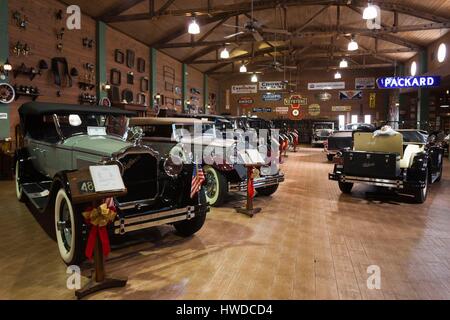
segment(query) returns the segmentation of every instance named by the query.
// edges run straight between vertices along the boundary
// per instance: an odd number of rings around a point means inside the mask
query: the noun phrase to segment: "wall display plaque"
[[[369,98],[369,108],[374,109],[376,108],[376,93],[370,93]]]
[[[138,58],[137,61],[137,68],[138,72],[143,73],[145,72],[146,68],[146,61],[142,58]]]
[[[360,78],[355,78],[355,88],[356,90],[369,89],[375,89],[375,78],[373,77],[364,77]]]
[[[166,97],[165,100],[165,105],[170,106],[172,106],[172,108],[175,104],[175,102],[173,98]]]
[[[238,99],[238,104],[244,107],[251,106],[254,102],[254,100],[250,97],[242,97]]]
[[[332,97],[332,95],[330,93],[326,92],[323,92],[315,94],[316,99],[320,101],[329,101]]]
[[[231,88],[231,93],[234,94],[242,94],[257,93],[258,88],[256,84],[251,84],[249,85],[232,85]]]
[[[286,82],[284,81],[261,81],[263,82],[259,82],[259,90],[264,91],[272,90],[276,91],[281,90],[285,90],[286,88]]]
[[[118,86],[121,84],[121,74],[120,70],[113,68],[110,72],[110,81],[111,85]]]
[[[277,101],[281,101],[282,99],[282,94],[278,93],[266,93],[262,95],[262,100],[265,101],[270,101],[274,102]]]
[[[350,112],[352,110],[351,106],[332,106],[331,109],[332,112]]]
[[[170,67],[171,66],[164,65],[163,68],[163,77],[164,81],[169,82],[173,84],[175,81],[175,72],[174,68]]]
[[[257,113],[267,113],[272,112],[272,108],[266,108],[260,107],[262,108],[254,108],[253,107],[252,112]]]
[[[180,95],[181,93],[181,88],[179,86],[175,86],[174,89],[175,94]]]
[[[139,92],[141,93],[137,93],[137,103],[141,105],[147,106],[147,95],[145,93]]]
[[[312,104],[308,106],[308,111],[309,115],[313,116],[317,116],[320,115],[320,105],[318,104]]]
[[[126,52],[126,63],[127,67],[132,68],[134,68],[135,64],[135,52],[133,50],[127,49]]]
[[[134,83],[134,73],[132,72],[128,72],[127,75],[127,84],[129,84],[133,85]]]
[[[308,90],[328,90],[345,89],[345,82],[341,81],[342,82],[322,82],[312,83],[308,83]]]
[[[149,78],[147,77],[142,77],[140,81],[140,91],[146,92],[149,91]]]
[[[180,99],[175,99],[175,105],[178,106],[182,106],[182,100]]]
[[[126,89],[122,91],[122,101],[125,101],[127,103],[133,103],[134,99],[134,96],[132,91],[128,89]]]
[[[115,49],[115,59],[114,59],[116,63],[123,64],[125,60],[125,56],[123,52],[119,49]]]

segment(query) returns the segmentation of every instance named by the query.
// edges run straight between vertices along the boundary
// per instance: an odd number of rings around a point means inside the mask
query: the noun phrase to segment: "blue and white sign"
[[[377,84],[380,89],[395,89],[408,88],[431,87],[440,86],[441,76],[416,76],[414,77],[383,77],[377,79]]]
[[[262,100],[265,101],[281,101],[282,99],[282,95],[277,93],[266,93],[262,95]]]

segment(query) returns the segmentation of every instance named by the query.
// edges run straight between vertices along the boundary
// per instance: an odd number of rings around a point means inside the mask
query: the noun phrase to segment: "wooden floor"
[[[212,209],[202,230],[190,239],[183,239],[175,235],[171,227],[156,228],[138,237],[129,238],[127,243],[113,251],[107,264],[109,273],[129,276],[127,288],[109,290],[91,296],[90,299],[450,299],[450,162],[445,160],[444,177],[440,184],[432,186],[427,202],[422,205],[413,204],[409,199],[366,194],[373,189],[365,186],[356,186],[351,196],[341,194],[335,182],[328,181],[327,174],[332,168],[320,149],[303,148],[297,153],[291,153],[283,166],[287,179],[274,196],[269,198],[256,198],[256,205],[264,208],[260,214],[251,218],[235,213],[233,207],[239,204],[240,196],[234,196],[227,208]],[[1,181],[0,186],[0,299],[74,299],[74,293],[66,288],[66,267],[59,258],[56,245],[51,235],[52,218],[34,214],[23,204],[16,201],[13,183]],[[381,290],[367,288],[367,267],[371,265],[379,266],[381,271]]]

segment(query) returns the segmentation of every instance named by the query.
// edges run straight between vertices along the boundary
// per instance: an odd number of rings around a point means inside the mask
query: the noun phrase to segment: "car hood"
[[[67,147],[71,147],[73,149],[86,152],[109,156],[116,152],[128,147],[132,146],[133,144],[121,140],[115,137],[109,136],[96,136],[80,135],[82,136],[77,136],[66,139],[63,144]]]
[[[180,143],[193,144],[215,147],[226,147],[226,148],[231,146],[236,142],[232,139],[224,139],[216,138],[208,136],[202,136],[193,138],[189,137],[185,137],[181,139]]]

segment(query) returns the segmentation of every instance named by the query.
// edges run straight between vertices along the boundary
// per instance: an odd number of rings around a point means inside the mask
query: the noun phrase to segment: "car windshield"
[[[200,133],[195,131],[196,130],[197,130],[193,124],[175,124],[174,126],[174,130],[173,134],[175,139],[177,140],[183,137],[186,137],[186,135],[188,132],[190,137],[194,137],[194,134]],[[211,123],[206,123],[208,124],[202,124],[201,127],[201,134],[205,137],[221,137],[221,135],[220,131],[216,130],[215,125]]]
[[[120,137],[124,137],[127,131],[128,125],[128,118],[122,115],[117,116],[109,115],[76,114],[72,114],[68,115],[56,115],[57,124],[63,137],[66,139],[76,135],[81,135],[85,134],[94,136],[103,135],[112,135]],[[53,115],[46,115],[44,118],[44,123],[50,121],[52,122],[56,120]]]
[[[399,130],[399,131],[403,136],[403,142],[406,143],[415,143],[426,144],[428,139],[428,135],[419,131],[410,130],[406,131]]]

